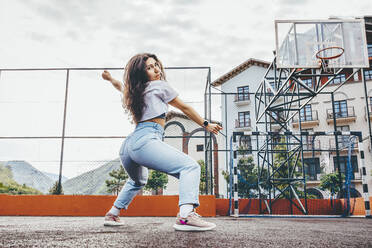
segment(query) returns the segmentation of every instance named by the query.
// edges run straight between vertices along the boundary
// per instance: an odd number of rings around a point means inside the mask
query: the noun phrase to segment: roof
[[[247,69],[253,65],[258,66],[265,68],[268,68],[270,65],[270,63],[265,61],[252,58],[250,58],[243,63],[239,65],[230,71],[220,77],[211,83],[214,86],[219,86]]]

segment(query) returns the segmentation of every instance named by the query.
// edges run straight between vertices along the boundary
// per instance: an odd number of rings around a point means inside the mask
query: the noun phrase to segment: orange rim
[[[316,54],[316,58],[323,60],[325,60],[334,59],[339,57],[344,53],[344,49],[341,47],[333,46],[335,47],[329,47],[319,50]],[[342,51],[338,54],[334,56],[326,57],[321,57],[319,54],[324,51],[326,50],[330,50],[333,49],[338,49]]]

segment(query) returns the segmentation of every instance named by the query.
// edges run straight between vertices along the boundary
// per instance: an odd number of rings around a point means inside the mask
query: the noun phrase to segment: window
[[[334,109],[336,118],[345,117],[349,116],[348,115],[347,108],[347,102],[346,100],[342,100],[340,101],[335,101],[334,104]]]
[[[252,126],[250,124],[250,112],[248,111],[244,112],[239,112],[238,115],[239,127],[248,127]]]
[[[276,90],[275,82],[273,81],[269,83],[271,87],[275,90]]]
[[[339,84],[343,82],[345,82],[346,78],[346,75],[344,74],[340,74],[336,76],[330,83],[331,84]],[[327,78],[330,79],[333,77],[331,76],[329,77]]]
[[[249,86],[242,86],[244,87],[239,87],[237,88],[238,92],[238,99],[236,100],[241,101],[249,100]]]
[[[371,112],[372,109],[372,97],[369,97],[370,102],[369,107],[369,111]],[[370,115],[372,114],[370,112]]]
[[[252,149],[251,136],[245,135],[241,135],[243,136],[240,136],[239,142],[239,146],[243,148],[244,150],[248,150],[249,151],[244,151],[244,154],[250,154],[253,152],[251,151]]]
[[[368,57],[372,57],[372,44],[367,44],[368,53]]]
[[[200,145],[196,145],[196,151],[199,152],[203,151],[204,150],[204,146],[202,144]]]
[[[366,80],[372,80],[372,69],[367,69],[369,70],[364,70],[365,81]]]
[[[340,172],[343,174],[347,173],[346,172],[348,156],[340,156],[339,159],[340,157],[339,163],[340,161]],[[357,172],[358,172],[358,169],[357,156],[351,156],[351,160],[352,170],[354,172],[351,176],[351,179],[355,179],[354,173]],[[337,170],[337,158],[335,155],[333,158],[334,164],[334,168],[336,172]]]
[[[310,88],[312,88],[312,78],[307,78],[309,79],[301,79],[305,85],[309,87]],[[301,88],[303,88],[302,86]]]
[[[312,119],[312,108],[310,104],[306,105],[300,110],[300,120],[303,121],[311,121]]]
[[[304,166],[305,174],[309,180],[317,180],[317,174],[320,174],[321,172],[320,166],[320,162],[319,158],[304,158]]]
[[[314,136],[307,135],[309,136],[303,136],[303,141],[302,139],[303,145],[303,150],[307,150],[308,151],[313,149],[313,143],[314,141],[315,143],[315,138],[313,142],[313,139]],[[311,128],[309,129],[302,129],[302,131],[307,132],[313,132],[313,129]]]
[[[337,136],[338,140],[339,148],[344,148],[348,146],[349,144],[349,140],[350,136],[348,135],[339,135],[341,136]],[[338,131],[350,131],[350,127],[348,126],[337,126],[336,129]]]

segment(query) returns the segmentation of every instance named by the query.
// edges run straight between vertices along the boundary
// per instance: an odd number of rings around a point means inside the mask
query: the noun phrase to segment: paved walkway
[[[26,217],[0,216],[0,247],[135,247],[266,247],[372,247],[372,219],[358,218],[244,218],[235,219],[230,217],[207,218],[208,220],[216,223],[217,227],[214,231],[193,233],[175,232],[172,227],[175,218],[161,217],[126,217],[121,219],[127,224],[120,227],[103,227],[103,218],[99,217]]]

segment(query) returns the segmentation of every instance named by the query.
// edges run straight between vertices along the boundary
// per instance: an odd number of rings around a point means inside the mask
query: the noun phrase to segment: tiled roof
[[[230,79],[234,77],[253,65],[259,66],[261,67],[268,68],[270,65],[270,63],[265,61],[251,58],[246,61],[233,69],[227,73],[223,75],[214,81],[212,83],[213,86],[219,86],[221,85]]]

